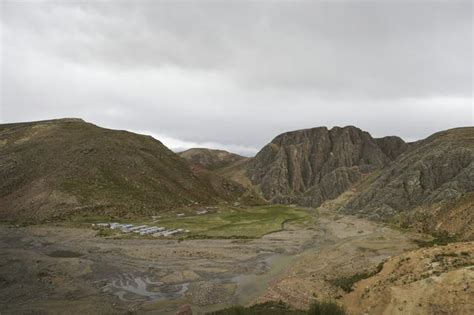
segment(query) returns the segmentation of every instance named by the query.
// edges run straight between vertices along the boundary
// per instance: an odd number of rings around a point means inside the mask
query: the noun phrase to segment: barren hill
[[[4,219],[27,218],[43,219],[62,216],[73,213],[87,213],[100,214],[107,213],[123,215],[159,211],[196,203],[214,203],[223,195],[207,180],[193,173],[187,163],[157,140],[150,137],[123,131],[104,129],[78,119],[62,119],[46,121],[0,125],[0,217]]]

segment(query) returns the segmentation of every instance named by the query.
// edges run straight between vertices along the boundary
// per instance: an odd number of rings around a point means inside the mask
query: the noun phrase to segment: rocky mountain
[[[240,160],[245,159],[245,157],[232,153],[222,150],[216,150],[204,148],[193,148],[179,153],[180,156],[188,161],[194,168],[198,169],[202,168],[210,170],[214,170],[228,166],[233,163]]]
[[[127,215],[151,213],[197,203],[202,204],[214,203],[223,198],[234,198],[234,192],[220,182],[212,182],[207,178],[195,174],[184,160],[164,146],[161,142],[150,137],[123,131],[104,129],[78,119],[63,119],[28,123],[6,124],[0,126],[0,218],[5,219],[27,218],[32,219],[48,219],[76,213]]]
[[[62,119],[37,122],[0,125],[0,219],[30,218],[37,219],[49,219],[77,213],[127,215],[152,213],[189,205],[217,203],[221,201],[237,201],[250,204],[275,203],[295,203],[300,205],[316,207],[331,200],[335,210],[346,213],[366,216],[377,220],[394,221],[404,226],[414,226],[423,231],[448,232],[466,239],[474,239],[474,127],[458,128],[437,133],[424,140],[408,144],[398,137],[373,138],[370,134],[353,126],[328,128],[323,127],[287,132],[276,137],[253,158],[246,158],[224,151],[204,149],[191,149],[177,155],[153,138],[124,131],[104,129],[78,119]]]
[[[408,148],[407,144],[398,137],[388,137],[375,140],[370,134],[352,126],[348,126],[343,128],[337,127],[330,129],[323,127],[288,132],[278,136],[262,149],[253,160],[248,163],[247,174],[253,184],[258,186],[265,198],[277,203],[296,203],[307,206],[318,206],[325,200],[335,198],[369,173],[384,168]]]
[[[474,127],[452,129],[437,133],[412,145],[390,165],[385,168],[365,189],[358,194],[343,208],[343,212],[362,214],[372,218],[385,220],[395,217],[403,221],[407,225],[420,225],[424,229],[430,231],[436,230],[459,234],[464,238],[474,238]]]
[[[366,132],[351,126],[341,128],[337,127],[330,129],[324,127],[287,132],[278,136],[267,145],[252,159],[243,164],[246,175],[253,186],[268,200],[275,203],[295,203],[300,205],[316,207],[327,201],[337,198],[338,210],[346,213],[366,216],[377,220],[394,221],[403,226],[414,226],[426,232],[447,232],[463,239],[474,239],[474,128],[470,127],[453,129],[437,133],[423,140],[412,143],[406,143],[398,137],[373,138]],[[231,176],[242,178],[241,173],[234,169]]]

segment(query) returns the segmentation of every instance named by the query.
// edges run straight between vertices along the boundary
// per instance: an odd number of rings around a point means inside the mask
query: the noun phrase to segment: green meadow
[[[191,231],[186,234],[186,238],[258,238],[269,233],[282,230],[284,222],[291,222],[297,224],[305,224],[310,222],[312,218],[308,212],[304,210],[287,206],[277,205],[272,206],[252,207],[243,209],[237,208],[232,208],[222,209],[217,212],[203,215],[193,215],[180,218],[174,217],[162,218],[156,225],[163,226],[167,228],[182,228]]]
[[[180,234],[179,238],[185,239],[216,238],[259,238],[266,234],[282,230],[285,223],[290,222],[293,224],[306,225],[313,221],[313,217],[308,211],[294,207],[282,205],[271,205],[267,206],[259,206],[242,208],[225,206],[202,215],[197,215],[195,211],[183,211],[185,217],[177,217],[178,212],[168,213],[164,213],[158,221],[152,222],[151,217],[139,218],[122,218],[102,216],[92,216],[71,218],[68,224],[73,224],[77,226],[88,227],[91,223],[108,222],[130,223],[137,225],[161,226],[170,229],[182,229],[189,230],[189,233]],[[103,229],[99,235],[102,236],[112,236],[122,238],[136,238],[141,236],[132,233],[124,234],[115,231]]]

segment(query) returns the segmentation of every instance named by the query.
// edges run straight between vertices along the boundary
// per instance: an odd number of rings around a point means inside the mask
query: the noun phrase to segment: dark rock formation
[[[448,204],[474,191],[474,128],[458,128],[437,133],[424,140],[415,143],[393,163],[385,169],[381,173],[370,185],[344,207],[343,211],[347,213],[354,213],[363,214],[378,219],[386,219],[402,212],[406,212],[418,207],[418,212],[434,204],[443,203]],[[471,213],[474,213],[474,206],[471,206]]]
[[[375,139],[378,145],[384,153],[386,155],[391,159],[394,160],[401,154],[407,150],[409,146],[409,144],[405,143],[402,139],[396,136],[389,136],[381,138]]]
[[[264,197],[273,202],[282,203],[297,203],[309,206],[319,206],[323,200],[334,198],[349,188],[365,174],[377,169],[385,167],[405,149],[406,145],[400,138],[390,137],[379,139],[372,138],[370,134],[352,126],[348,126],[343,128],[335,127],[329,130],[324,127],[289,132],[279,135],[271,143],[264,147],[248,165],[247,173],[253,184],[259,186]]]

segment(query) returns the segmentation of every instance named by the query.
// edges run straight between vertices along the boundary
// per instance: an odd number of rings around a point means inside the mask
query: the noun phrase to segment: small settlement
[[[132,224],[110,223],[100,223],[96,224],[92,224],[93,227],[102,228],[109,228],[115,230],[119,230],[124,233],[136,233],[140,235],[151,235],[155,237],[165,236],[165,237],[183,233],[188,233],[190,230],[178,229],[167,229],[162,227],[143,225],[136,226]]]

